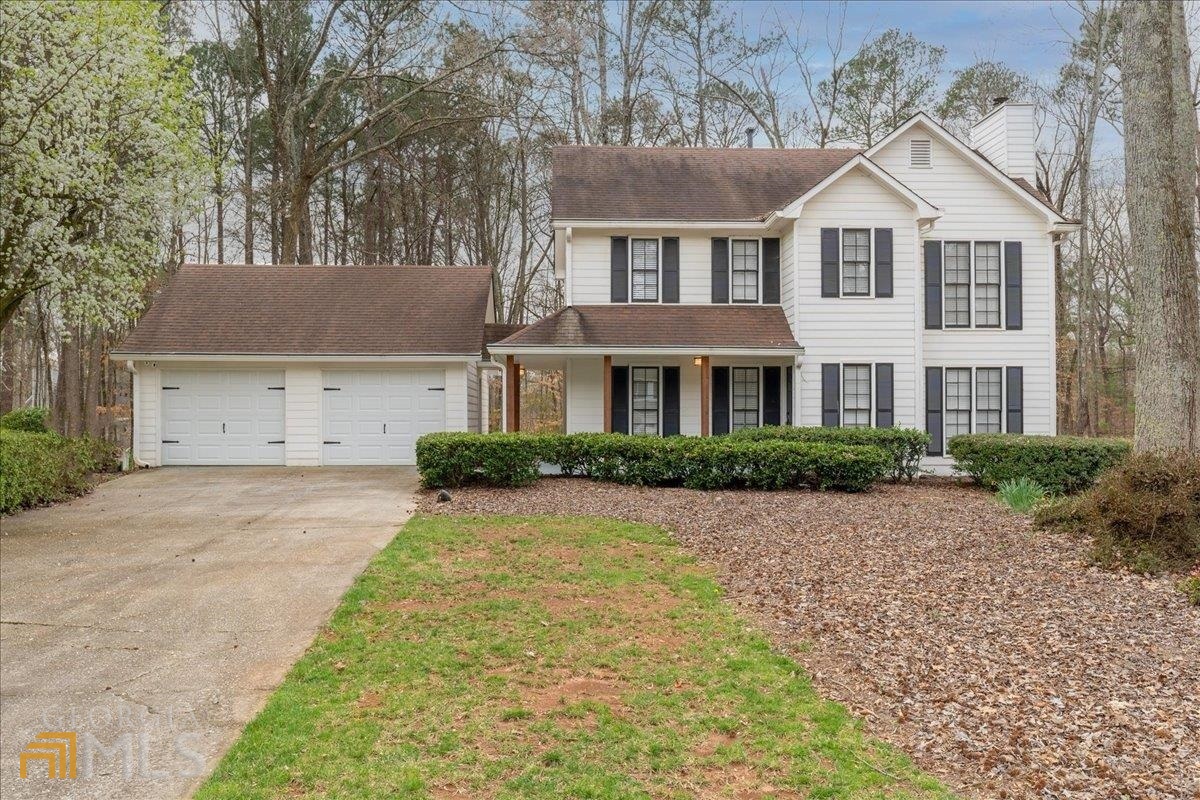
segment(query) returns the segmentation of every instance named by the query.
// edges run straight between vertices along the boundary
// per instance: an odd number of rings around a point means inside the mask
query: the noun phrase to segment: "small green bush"
[[[1190,605],[1196,606],[1200,606],[1200,574],[1187,577],[1178,583],[1178,588],[1186,597]]]
[[[997,490],[1004,481],[1026,478],[1035,482],[1051,494],[1070,494],[1089,489],[1102,473],[1122,461],[1131,452],[1131,443],[1125,439],[1057,436],[1031,436],[1012,434],[972,434],[953,437],[948,446],[949,454],[956,460],[958,469],[968,473],[985,488]]]
[[[825,443],[852,446],[873,446],[884,450],[892,461],[887,475],[894,481],[911,480],[918,476],[921,460],[924,456],[930,440],[929,435],[923,431],[909,428],[850,428],[816,427],[765,426],[758,428],[748,428],[730,433],[727,438],[734,440],[781,440]]]
[[[97,472],[112,470],[116,467],[117,447],[98,439],[82,438],[77,439],[62,437],[55,433],[39,433],[0,428],[0,513],[10,513],[18,509],[66,499],[87,492],[91,486],[90,475]]]
[[[565,474],[585,476],[600,481],[646,486],[681,486],[704,489],[733,488],[776,489],[804,487],[860,492],[888,475],[894,459],[880,447],[772,439],[761,441],[723,437],[640,437],[615,434],[492,434],[438,433],[420,437],[417,446],[417,464],[425,487],[454,487],[470,483],[500,486],[523,486],[538,479],[540,463],[557,464]]]
[[[1189,567],[1200,561],[1200,458],[1182,454],[1167,456],[1136,454],[1105,473],[1091,490],[1039,510],[1035,520],[1040,526],[1085,533],[1093,536],[1095,560],[1101,565],[1109,568],[1123,566],[1138,572],[1151,573]]]
[[[0,417],[0,429],[40,433],[48,432],[47,421],[50,412],[46,407],[32,406],[13,410]]]
[[[1047,493],[1039,484],[1027,478],[1023,477],[1015,479],[1009,479],[1000,484],[997,494],[998,499],[1011,509],[1020,513],[1028,513],[1039,503],[1045,499]]]

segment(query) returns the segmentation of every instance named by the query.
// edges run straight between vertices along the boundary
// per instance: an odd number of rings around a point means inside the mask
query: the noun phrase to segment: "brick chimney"
[[[1035,156],[1035,137],[1034,104],[1010,102],[1007,97],[998,97],[992,110],[970,129],[970,144],[1010,177],[1023,178],[1031,183],[1035,182],[1036,161]]]

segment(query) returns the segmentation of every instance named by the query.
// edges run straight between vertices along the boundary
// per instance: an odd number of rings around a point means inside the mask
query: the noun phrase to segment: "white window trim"
[[[627,291],[628,303],[645,305],[662,304],[663,288],[663,249],[662,244],[664,236],[637,236],[629,235],[628,240],[629,244],[627,250]],[[651,240],[656,241],[657,265],[656,300],[634,300],[634,269],[632,260],[634,240]]]
[[[964,366],[951,364],[940,367],[942,371],[942,412],[943,416],[942,427],[942,454],[948,454],[948,444],[950,437],[947,430],[946,416],[949,410],[947,404],[947,382],[945,376],[947,370],[955,369],[970,370],[969,384],[971,417],[968,433],[973,434],[977,432],[979,412],[977,405],[977,369],[998,369],[1000,373],[1000,433],[1007,433],[1007,367],[1003,365]]]
[[[629,431],[630,436],[650,436],[650,434],[634,434],[634,369],[652,369],[656,371],[657,403],[657,433],[653,435],[663,439],[663,413],[665,404],[662,390],[663,384],[663,369],[661,365],[639,365],[631,363],[627,366],[629,370],[628,389]]]
[[[942,268],[941,293],[942,299],[942,330],[959,332],[970,331],[981,331],[994,332],[1007,330],[1005,289],[1007,274],[1006,251],[1005,242],[1010,240],[988,238],[984,239],[952,239],[942,240],[940,245]],[[1000,257],[999,308],[1000,324],[996,326],[981,326],[976,323],[978,304],[976,296],[976,243],[992,243],[999,244]],[[951,326],[947,324],[945,248],[946,243],[968,244],[969,251],[968,312],[969,326]]]
[[[735,236],[727,237],[728,245],[728,265],[727,288],[730,305],[763,305],[763,237]],[[756,296],[754,300],[733,300],[733,276],[734,272],[733,261],[733,241],[757,241],[757,263]]]
[[[839,427],[850,427],[845,424],[846,411],[845,402],[845,370],[846,366],[867,367],[869,384],[868,397],[868,428],[876,428],[876,399],[875,395],[876,389],[876,362],[854,361],[850,362],[839,362]]]
[[[838,299],[859,300],[876,299],[876,282],[874,278],[876,268],[875,227],[853,226],[838,227]],[[843,290],[844,282],[844,260],[843,256],[844,230],[863,230],[868,230],[869,261],[868,266],[868,281],[869,291],[865,294],[845,294]]]

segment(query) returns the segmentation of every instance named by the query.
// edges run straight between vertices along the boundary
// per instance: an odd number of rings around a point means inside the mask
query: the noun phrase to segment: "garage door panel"
[[[284,392],[275,387],[283,386],[283,372],[270,370],[187,370],[163,372],[163,380],[163,391],[163,440],[163,464],[284,464],[285,460],[283,445],[268,443],[284,439]]]
[[[326,391],[322,415],[324,441],[340,443],[324,445],[323,462],[331,464],[411,464],[415,462],[415,442],[420,434],[445,429],[445,392],[429,392],[430,387],[440,388],[445,384],[444,370],[397,369],[392,370],[332,370],[325,373],[325,388],[338,391]]]

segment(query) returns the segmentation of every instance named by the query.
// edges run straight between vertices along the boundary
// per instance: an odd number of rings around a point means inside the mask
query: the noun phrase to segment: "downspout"
[[[132,375],[132,385],[130,409],[130,439],[129,454],[130,462],[135,466],[146,469],[149,465],[139,459],[136,454],[136,408],[138,399],[140,395],[140,375],[132,360],[125,360],[124,368]]]

